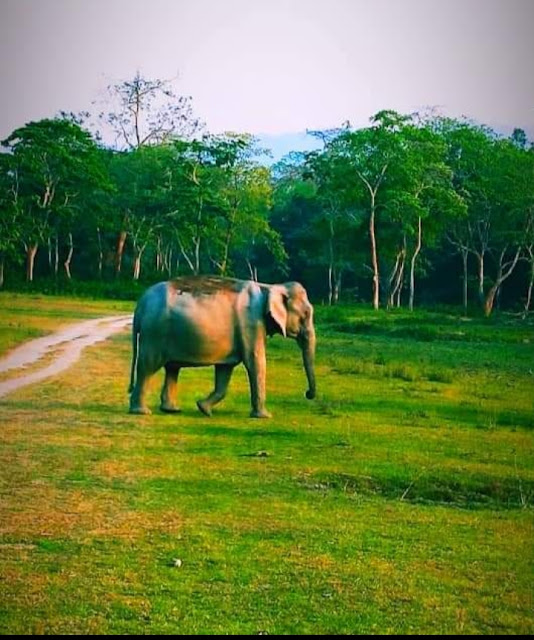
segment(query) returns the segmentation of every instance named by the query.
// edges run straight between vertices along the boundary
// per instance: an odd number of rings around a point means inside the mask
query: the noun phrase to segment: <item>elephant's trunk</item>
[[[308,390],[306,393],[306,397],[310,400],[314,399],[316,395],[315,363],[316,336],[313,328],[307,332],[305,336],[299,339],[299,344],[302,350],[303,362],[308,381]]]

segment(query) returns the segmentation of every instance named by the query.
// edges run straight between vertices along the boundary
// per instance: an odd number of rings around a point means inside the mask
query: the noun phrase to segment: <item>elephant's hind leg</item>
[[[149,380],[149,376],[145,377],[141,377],[136,384],[130,397],[130,406],[129,413],[139,415],[149,415],[153,412],[147,407],[145,398]]]
[[[177,385],[180,367],[167,364],[165,367],[166,372],[164,385],[161,394],[161,411],[165,413],[169,413],[173,414],[182,412],[176,403]]]
[[[201,412],[208,416],[212,416],[212,408],[225,398],[234,367],[233,365],[216,365],[215,370],[215,390],[205,399],[197,402],[197,406]]]
[[[149,415],[152,413],[146,404],[146,395],[151,377],[162,365],[156,366],[156,363],[151,361],[141,350],[137,365],[137,369],[136,382],[130,397],[130,413],[140,415]]]

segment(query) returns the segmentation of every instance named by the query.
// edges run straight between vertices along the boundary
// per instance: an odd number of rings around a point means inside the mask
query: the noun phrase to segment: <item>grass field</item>
[[[197,412],[194,401],[212,388],[211,370],[185,370],[179,394],[183,415],[139,417],[126,414],[131,339],[125,333],[87,351],[70,371],[37,387],[29,387],[0,400],[0,633],[163,633],[259,634],[335,633],[528,634],[534,633],[534,327],[517,319],[465,320],[442,313],[372,313],[362,308],[318,309],[318,400],[305,401],[306,382],[297,346],[278,337],[269,342],[268,407],[275,417],[270,421],[250,421],[248,387],[243,370],[236,371],[228,398],[209,420]],[[18,342],[76,319],[128,312],[133,305],[0,295],[0,353]],[[160,378],[154,384],[150,404],[157,409]]]

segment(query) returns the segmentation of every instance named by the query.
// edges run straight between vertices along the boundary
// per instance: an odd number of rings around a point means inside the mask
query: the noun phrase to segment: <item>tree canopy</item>
[[[534,285],[534,151],[525,133],[517,128],[508,139],[474,122],[380,111],[365,128],[344,127],[324,133],[322,150],[290,154],[271,168],[259,161],[265,154],[250,134],[209,135],[194,116],[190,99],[174,95],[163,81],[149,81],[137,74],[133,80],[109,88],[114,101],[98,116],[115,130],[117,144],[104,144],[103,137],[86,129],[83,120],[66,116],[29,123],[4,139],[0,156],[0,284],[18,281],[21,262],[26,264],[26,279],[114,280],[118,278],[148,281],[183,274],[215,273],[270,281],[286,278],[303,280],[315,297],[333,305],[341,298],[369,301],[376,307],[413,306],[424,301],[479,305],[489,316],[497,303],[530,310]]]

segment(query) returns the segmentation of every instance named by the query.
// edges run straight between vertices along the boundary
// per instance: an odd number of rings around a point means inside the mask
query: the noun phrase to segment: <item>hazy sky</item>
[[[386,108],[406,112],[434,105],[449,115],[470,117],[493,126],[521,126],[534,132],[534,0],[0,0],[0,139],[29,120],[52,116],[60,110],[88,110],[109,83],[131,78],[137,70],[149,78],[176,78],[175,91],[192,96],[195,110],[213,132],[231,130],[273,134],[336,126],[347,120],[356,125],[365,124],[373,113]]]

